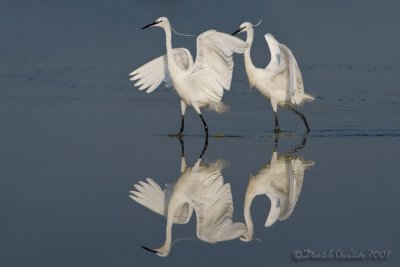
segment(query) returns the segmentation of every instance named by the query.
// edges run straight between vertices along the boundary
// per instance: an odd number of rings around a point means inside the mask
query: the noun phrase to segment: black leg
[[[279,140],[278,135],[275,135],[274,145],[273,150],[273,152],[276,152],[277,150]]]
[[[200,159],[204,154],[205,152],[208,147],[208,126],[203,117],[200,113],[199,115],[203,123],[206,136],[205,134],[205,141],[204,146],[202,152],[200,156]]]
[[[182,134],[184,130],[184,115],[182,115],[181,118],[181,125],[180,130],[178,134],[178,136],[182,136]]]
[[[279,127],[279,124],[278,119],[277,112],[274,112],[275,118],[275,125],[274,132],[277,134],[279,134],[281,131]]]
[[[305,144],[306,146],[307,137],[305,136],[302,140],[302,142],[296,147],[291,150],[291,153],[295,153],[299,150],[303,148],[304,148]]]
[[[304,115],[305,114],[303,114],[291,107],[287,108],[296,114],[302,119],[307,130],[307,134],[308,133],[310,132],[310,128]]]
[[[204,144],[203,149],[199,157],[200,158],[202,158],[204,154],[208,147],[208,135],[206,135]]]
[[[199,115],[203,123],[205,132],[206,133],[207,141],[208,139],[208,126],[203,117],[200,113]]]
[[[183,159],[184,155],[184,142],[182,138],[181,137],[177,138],[179,139],[181,147],[181,156]]]

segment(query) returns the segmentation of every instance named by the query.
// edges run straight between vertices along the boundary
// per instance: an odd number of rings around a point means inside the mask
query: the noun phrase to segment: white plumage
[[[226,107],[221,101],[224,91],[230,89],[233,68],[234,64],[233,59],[233,53],[243,53],[247,47],[247,43],[233,36],[213,30],[206,31],[197,37],[197,51],[196,60],[194,63],[190,53],[187,49],[181,48],[173,49],[171,41],[171,26],[167,18],[162,17],[142,29],[152,26],[164,28],[166,39],[166,55],[160,57],[149,62],[131,73],[131,80],[139,80],[134,86],[140,86],[139,90],[143,90],[147,88],[147,93],[154,91],[164,80],[168,86],[173,86],[177,92],[181,99],[181,113],[182,117],[179,135],[184,131],[184,115],[187,106],[192,106],[199,115],[202,120],[207,137],[208,135],[208,127],[204,119],[201,114],[200,108],[204,107],[208,107],[219,112],[225,111]]]
[[[255,176],[251,176],[246,191],[244,207],[244,214],[246,225],[248,230],[241,238],[242,241],[252,241],[254,229],[250,210],[252,202],[256,196],[265,194],[271,201],[271,207],[265,223],[265,227],[270,227],[278,220],[285,220],[291,215],[296,204],[302,188],[304,176],[304,171],[309,167],[314,165],[314,161],[306,161],[295,155],[287,155],[279,157],[278,156],[276,151],[274,151],[271,159]]]
[[[201,159],[200,157],[193,167],[187,167],[184,157],[182,160],[181,175],[173,186],[167,185],[165,190],[162,190],[160,186],[153,180],[149,178],[134,185],[136,190],[130,191],[130,198],[153,211],[167,218],[166,233],[166,238],[164,244],[158,249],[146,249],[155,253],[160,256],[167,256],[170,252],[172,240],[172,224],[177,223],[184,224],[188,222],[194,210],[196,214],[197,226],[197,237],[205,242],[212,243],[238,238],[246,232],[246,226],[242,223],[234,223],[232,220],[234,210],[230,184],[224,182],[221,170],[225,167],[225,162],[220,160],[205,166],[201,165]]]
[[[151,93],[164,81],[166,87],[172,87],[173,85],[168,70],[167,60],[167,56],[163,55],[145,64],[129,74],[131,76],[130,80],[133,81],[138,80],[135,84],[135,86],[140,86],[139,90],[147,89],[145,93]],[[193,61],[192,57],[190,53],[187,49],[183,48],[174,48],[173,51],[174,59],[179,69],[186,70],[193,65]]]
[[[254,25],[248,22],[244,22],[240,27],[233,35],[242,32],[247,32],[247,37],[246,41],[249,45],[244,54],[244,57],[246,70],[251,87],[255,87],[264,97],[270,99],[275,117],[275,132],[279,133],[280,131],[277,114],[278,106],[284,107],[292,111],[302,118],[308,132],[311,131],[304,115],[293,108],[307,101],[311,101],[315,98],[304,92],[304,86],[302,76],[296,60],[291,50],[283,44],[281,44],[270,34],[265,34],[264,36],[268,44],[271,55],[271,60],[265,69],[255,67],[250,56],[250,52],[254,36]]]

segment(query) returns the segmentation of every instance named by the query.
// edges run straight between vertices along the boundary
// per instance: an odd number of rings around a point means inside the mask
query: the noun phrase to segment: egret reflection
[[[245,222],[247,227],[246,233],[242,235],[240,239],[247,242],[252,240],[254,232],[253,221],[251,215],[251,205],[255,197],[265,194],[271,201],[271,207],[265,223],[265,227],[271,227],[278,219],[282,221],[290,217],[298,200],[303,185],[304,175],[304,171],[315,164],[315,161],[305,160],[294,153],[305,146],[306,140],[305,138],[300,145],[290,151],[279,156],[277,150],[278,139],[276,138],[271,160],[264,165],[255,176],[250,176],[245,196],[244,211]]]
[[[166,185],[164,189],[153,179],[149,178],[134,185],[135,190],[130,191],[130,196],[133,200],[156,213],[166,217],[165,243],[160,247],[155,249],[151,249],[143,246],[144,249],[155,253],[160,256],[168,256],[170,252],[172,244],[172,227],[174,223],[179,224],[184,224],[188,223],[194,210],[196,215],[197,225],[196,232],[199,239],[208,243],[214,243],[238,238],[246,233],[247,229],[244,223],[238,222],[234,223],[232,219],[234,210],[230,184],[223,181],[222,169],[227,166],[225,160],[219,160],[209,163],[203,163],[202,157],[205,151],[206,145],[203,149],[202,153],[193,166],[188,166],[185,161],[183,140],[180,138],[182,149],[181,174],[175,183]]]

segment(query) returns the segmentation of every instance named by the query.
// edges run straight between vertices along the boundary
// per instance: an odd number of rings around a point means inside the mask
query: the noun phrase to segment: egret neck
[[[247,195],[246,195],[245,199],[244,208],[244,216],[247,229],[247,231],[245,235],[246,239],[241,239],[244,241],[251,241],[253,237],[254,229],[253,223],[251,215],[251,205],[253,200],[255,196],[253,194],[249,195],[251,194]]]
[[[172,50],[172,40],[171,27],[169,23],[167,25],[163,27],[165,32],[166,40],[167,60],[168,66],[168,70],[170,73],[171,80],[174,81],[174,78],[177,72],[177,67],[175,62],[174,57]]]
[[[250,84],[250,88],[254,87],[256,79],[255,78],[256,67],[254,65],[251,58],[251,49],[253,41],[254,36],[254,32],[253,28],[249,28],[247,31],[247,36],[246,43],[248,43],[248,46],[244,53],[244,58],[246,71],[249,79]]]
[[[171,202],[173,203],[169,203],[167,218],[166,229],[166,236],[164,244],[157,250],[162,253],[159,255],[161,256],[167,256],[169,253],[171,248],[172,236],[172,229],[174,216],[176,209],[176,204],[174,199],[171,199]]]

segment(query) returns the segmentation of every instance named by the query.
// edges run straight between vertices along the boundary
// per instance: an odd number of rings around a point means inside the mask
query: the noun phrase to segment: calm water
[[[323,260],[294,260],[295,250],[310,250],[321,254],[340,250],[369,255],[368,250],[391,252],[387,260],[330,260],[329,265],[396,266],[400,263],[398,243],[400,218],[397,207],[400,200],[397,160],[400,143],[400,96],[399,92],[400,54],[393,52],[400,46],[400,40],[394,26],[400,23],[397,13],[400,7],[396,1],[336,1],[331,3],[279,1],[222,1],[218,3],[185,1],[118,1],[72,1],[68,3],[53,1],[20,2],[2,1],[0,30],[5,33],[0,43],[0,266],[219,266],[223,264],[237,266],[277,266],[325,264]],[[263,16],[263,24],[258,28],[252,53],[256,65],[265,66],[269,56],[262,34],[269,31],[292,49],[302,70],[306,91],[316,96],[316,102],[301,107],[312,129],[303,148],[289,152],[305,140],[301,119],[284,110],[280,111],[280,126],[287,131],[280,135],[276,151],[285,175],[263,175],[274,170],[274,150],[273,117],[270,106],[256,91],[249,90],[241,56],[236,57],[233,86],[223,99],[232,108],[226,114],[204,113],[212,135],[226,135],[222,138],[211,137],[201,163],[204,168],[218,161],[229,163],[217,178],[229,185],[228,196],[233,200],[227,218],[235,223],[250,224],[244,214],[246,193],[251,176],[268,181],[269,196],[280,201],[283,220],[278,220],[269,227],[263,227],[271,208],[271,200],[263,194],[253,198],[250,211],[255,239],[247,243],[237,239],[211,244],[196,236],[196,214],[185,224],[173,224],[172,231],[173,246],[168,257],[161,258],[140,247],[158,248],[164,243],[166,219],[130,199],[128,195],[134,184],[149,177],[160,185],[177,183],[181,175],[181,144],[177,138],[167,137],[180,127],[178,95],[163,86],[150,95],[137,91],[127,79],[130,71],[164,52],[163,33],[159,30],[139,31],[140,27],[163,15],[169,17],[177,30],[186,33],[198,33],[211,28],[232,33],[244,20],[258,21]],[[204,145],[202,123],[190,108],[186,115],[185,157],[188,168],[195,165]],[[195,49],[195,39],[174,36],[174,45]],[[303,172],[294,172],[296,163],[315,163]],[[303,186],[290,187],[290,180]],[[290,171],[298,178],[289,180]],[[288,18],[282,19],[282,9]]]

